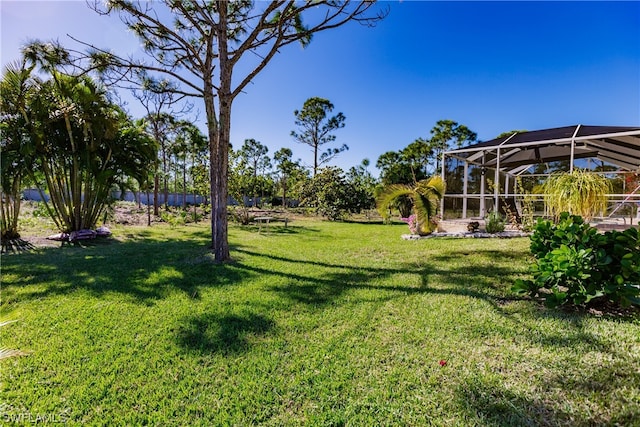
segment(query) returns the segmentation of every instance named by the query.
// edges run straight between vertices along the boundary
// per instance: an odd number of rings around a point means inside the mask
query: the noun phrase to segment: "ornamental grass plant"
[[[564,172],[552,174],[543,184],[544,198],[547,207],[552,215],[557,218],[561,212],[568,212],[573,215],[578,215],[587,220],[606,212],[608,199],[607,195],[611,190],[611,185],[607,177],[582,169],[575,169],[571,172]]]

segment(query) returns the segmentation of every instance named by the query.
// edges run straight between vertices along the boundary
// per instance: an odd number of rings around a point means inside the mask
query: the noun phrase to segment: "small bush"
[[[207,217],[211,212],[211,205],[207,203],[207,204],[201,203],[203,204],[198,205],[198,210],[202,212],[203,218],[203,219]]]
[[[556,224],[548,220],[539,219],[534,228],[534,232],[531,237],[530,249],[533,255],[538,259],[544,258],[551,251],[559,248],[563,245],[570,246],[593,247],[601,236],[595,228],[584,222],[583,218],[579,216],[570,216],[567,212],[560,215],[560,221]]]
[[[31,212],[32,216],[36,218],[50,218],[50,215],[46,208],[46,207],[45,203],[41,202],[36,202],[35,201],[33,210]]]
[[[160,217],[162,221],[169,224],[172,229],[176,227],[185,225],[187,213],[181,210],[176,212],[170,211],[166,211],[161,213]]]
[[[561,214],[559,222],[555,224],[547,220],[539,220],[531,237],[531,251],[536,260],[531,269],[533,280],[517,280],[511,290],[520,293],[526,293],[543,298],[548,306],[569,305],[586,305],[591,303],[609,301],[625,306],[633,304],[640,305],[640,243],[638,229],[630,228],[624,231],[611,231],[601,234],[594,228],[585,223],[581,216],[572,216],[565,212]]]
[[[237,223],[242,225],[246,225],[250,224],[252,217],[248,208],[244,206],[234,206],[229,212],[231,220]]]
[[[505,221],[501,214],[496,211],[492,211],[485,219],[485,228],[486,232],[492,234],[505,231]]]
[[[516,179],[516,188],[518,193],[523,194],[521,201],[521,211],[519,228],[524,232],[528,232],[532,231],[535,225],[534,215],[535,213],[535,205],[534,207],[535,200],[530,191],[526,190],[523,185],[521,176]]]

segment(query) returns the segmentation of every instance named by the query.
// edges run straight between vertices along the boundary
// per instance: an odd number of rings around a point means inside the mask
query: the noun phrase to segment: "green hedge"
[[[552,307],[565,304],[580,306],[609,301],[623,306],[640,305],[640,243],[638,229],[630,228],[624,231],[609,231],[603,234],[599,233],[597,229],[584,222],[583,217],[571,215],[565,212],[561,214],[557,225],[548,220],[538,220],[531,238],[531,251],[535,258],[535,263],[531,266],[532,280],[517,280],[512,289],[517,293],[524,294],[528,293],[543,299],[547,305]]]

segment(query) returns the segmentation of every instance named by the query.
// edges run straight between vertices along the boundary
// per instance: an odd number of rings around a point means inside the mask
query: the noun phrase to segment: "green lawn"
[[[30,351],[31,355],[2,360],[1,424],[47,416],[74,424],[111,425],[434,425],[451,426],[640,425],[640,319],[546,310],[534,301],[515,297],[508,291],[515,278],[525,276],[529,262],[528,239],[454,239],[401,241],[406,225],[349,224],[299,220],[286,227],[270,226],[268,233],[234,226],[229,230],[234,263],[215,265],[207,251],[208,230],[205,224],[172,229],[164,226],[114,228],[115,239],[2,256],[2,314],[18,321],[2,328],[2,347]]]

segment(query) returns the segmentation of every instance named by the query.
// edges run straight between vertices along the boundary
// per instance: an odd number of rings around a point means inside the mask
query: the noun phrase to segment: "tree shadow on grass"
[[[548,382],[556,387],[584,396],[601,395],[609,397],[605,403],[609,414],[600,414],[596,413],[576,424],[590,425],[634,426],[640,424],[640,402],[635,394],[627,392],[627,390],[638,390],[640,383],[640,372],[637,368],[638,364],[635,359],[619,357],[608,363],[602,363],[597,366],[590,366],[591,369],[581,371],[579,376],[569,376],[557,374],[549,378]]]
[[[373,290],[381,292],[376,298],[402,297],[413,294],[452,295],[483,300],[493,309],[506,317],[511,316],[505,308],[509,303],[525,299],[511,294],[508,290],[513,279],[522,274],[523,267],[517,261],[523,256],[522,251],[474,250],[474,257],[464,262],[468,253],[465,249],[457,249],[433,256],[418,263],[409,261],[397,267],[351,265],[347,262],[333,263],[270,254],[251,249],[239,244],[232,246],[232,253],[238,257],[234,263],[216,264],[207,247],[211,236],[203,229],[186,229],[184,238],[170,240],[159,238],[151,230],[141,229],[135,236],[124,236],[124,240],[88,244],[82,247],[52,248],[8,257],[3,264],[3,275],[8,278],[3,289],[4,303],[11,304],[16,301],[33,299],[85,290],[97,295],[113,292],[128,295],[135,301],[150,304],[176,291],[182,292],[190,298],[199,299],[201,289],[237,285],[249,278],[258,276],[273,277],[275,284],[267,288],[290,301],[320,308],[340,300],[345,293],[357,290]],[[532,340],[539,340],[538,344],[560,346],[592,341],[596,338],[582,332],[580,324],[575,324],[573,336],[532,335]],[[569,315],[566,323],[578,322],[581,316]],[[539,316],[551,316],[554,311],[540,310]],[[414,278],[410,284],[403,283],[407,276]]]
[[[584,379],[578,380],[569,379],[564,375],[556,375],[545,379],[545,390],[550,390],[555,393],[546,395],[544,390],[527,395],[509,388],[501,383],[498,377],[486,377],[473,373],[466,377],[461,385],[456,388],[456,405],[479,424],[489,426],[593,426],[597,425],[626,426],[636,425],[640,417],[640,405],[629,396],[626,401],[621,401],[617,390],[632,389],[637,386],[640,374],[633,369],[633,363],[601,367],[590,372],[583,372]],[[558,390],[565,390],[560,392],[566,400],[573,403],[591,399],[594,394],[606,400],[604,411],[598,412],[592,407],[582,411],[575,407],[569,412],[562,409],[565,405],[563,400],[557,400]],[[621,374],[630,377],[621,385]]]
[[[476,375],[470,375],[456,390],[456,405],[479,425],[500,427],[504,426],[523,427],[553,426],[568,425],[577,425],[570,415],[555,408],[538,398],[527,398],[505,388],[496,381],[488,380]]]
[[[183,348],[205,354],[212,353],[219,353],[227,356],[242,353],[249,350],[254,341],[265,335],[275,327],[275,323],[270,319],[260,314],[250,313],[245,315],[229,314],[222,315],[216,314],[208,314],[192,317],[184,320],[179,328],[177,337],[178,343]]]
[[[393,224],[389,224],[385,223],[382,219],[366,219],[362,218],[364,219],[346,219],[341,222],[353,224],[378,225],[380,225],[380,226],[384,225],[386,227],[396,225],[402,225],[406,226],[406,223]]]
[[[48,248],[7,258],[3,263],[3,299],[5,304],[57,295],[66,295],[83,289],[95,295],[118,293],[131,297],[133,301],[150,304],[176,291],[181,291],[190,298],[199,299],[201,288],[227,286],[239,283],[246,277],[246,273],[232,264],[217,264],[203,242],[190,240],[155,240],[149,236],[146,240],[137,235],[123,241],[83,242],[82,245],[60,248]]]
[[[294,225],[274,224],[272,223],[267,226],[266,224],[261,226],[260,225],[252,224],[241,226],[241,229],[248,232],[258,233],[267,235],[271,234],[278,235],[296,235],[306,233],[317,233],[321,231],[317,228],[306,226]]]
[[[209,248],[211,236],[206,230],[185,227],[183,237],[170,239],[165,238],[153,229],[142,228],[122,234],[119,240],[114,238],[85,240],[72,244],[66,243],[56,247],[47,247],[12,255],[3,260],[3,303],[9,305],[22,300],[30,300],[56,295],[63,295],[82,290],[98,295],[114,292],[129,296],[132,300],[146,304],[151,304],[177,290],[194,299],[200,298],[200,289],[240,284],[252,272],[233,262],[220,264],[215,262]],[[295,226],[289,228],[296,233],[313,232],[312,228]],[[231,245],[232,254],[242,245]]]
[[[417,265],[409,264],[402,268],[353,266],[297,259],[262,253],[238,247],[235,251],[248,256],[255,256],[271,260],[282,268],[278,271],[239,262],[239,267],[260,275],[275,275],[289,279],[285,285],[272,286],[271,290],[297,302],[318,306],[330,304],[340,297],[346,292],[359,289],[376,290],[386,293],[392,292],[400,295],[417,294],[433,294],[465,296],[484,300],[490,303],[494,308],[499,309],[507,297],[497,290],[496,282],[502,277],[515,274],[515,270],[510,267],[493,266],[485,268],[474,267],[474,283],[470,286],[466,286],[469,276],[465,271],[452,271],[435,264]],[[420,279],[420,286],[398,284],[390,285],[378,285],[377,282],[395,275],[407,275],[417,275]],[[312,277],[296,272],[304,270],[305,265],[326,270],[320,277]],[[430,286],[430,280],[437,276],[436,282],[443,282],[444,286]],[[521,298],[513,296],[514,300]]]
[[[15,239],[3,239],[1,242],[1,254],[17,253],[28,252],[37,248],[31,243],[21,238]]]
[[[343,264],[311,261],[262,253],[239,247],[236,251],[246,256],[266,258],[272,267],[259,267],[253,263],[238,262],[238,268],[256,275],[273,276],[286,279],[268,288],[273,292],[293,302],[321,309],[333,304],[343,303],[345,294],[362,290],[378,291],[372,297],[382,301],[391,298],[403,298],[409,295],[446,295],[483,301],[502,318],[502,322],[488,324],[480,323],[474,326],[474,334],[490,337],[498,334],[528,341],[529,345],[549,350],[568,348],[582,348],[586,351],[596,351],[618,356],[616,346],[612,341],[600,336],[584,323],[590,316],[580,313],[567,313],[538,306],[535,301],[512,294],[509,289],[512,282],[521,272],[521,266],[515,265],[513,255],[508,253],[503,255],[500,251],[483,251],[483,255],[467,265],[452,268],[447,266],[446,256],[436,262],[419,264],[407,263],[403,268],[351,266]],[[533,326],[521,323],[521,315],[539,319],[542,323],[535,322]],[[408,276],[419,277],[419,284],[403,284],[402,279]],[[308,265],[320,269],[311,275],[305,272]],[[549,327],[548,323],[560,322],[561,327]],[[348,301],[360,301],[361,295]],[[511,308],[512,303],[529,303],[517,305]],[[489,263],[486,259],[492,259],[497,262]],[[398,275],[398,282],[392,279]],[[454,252],[451,257],[459,256]]]

